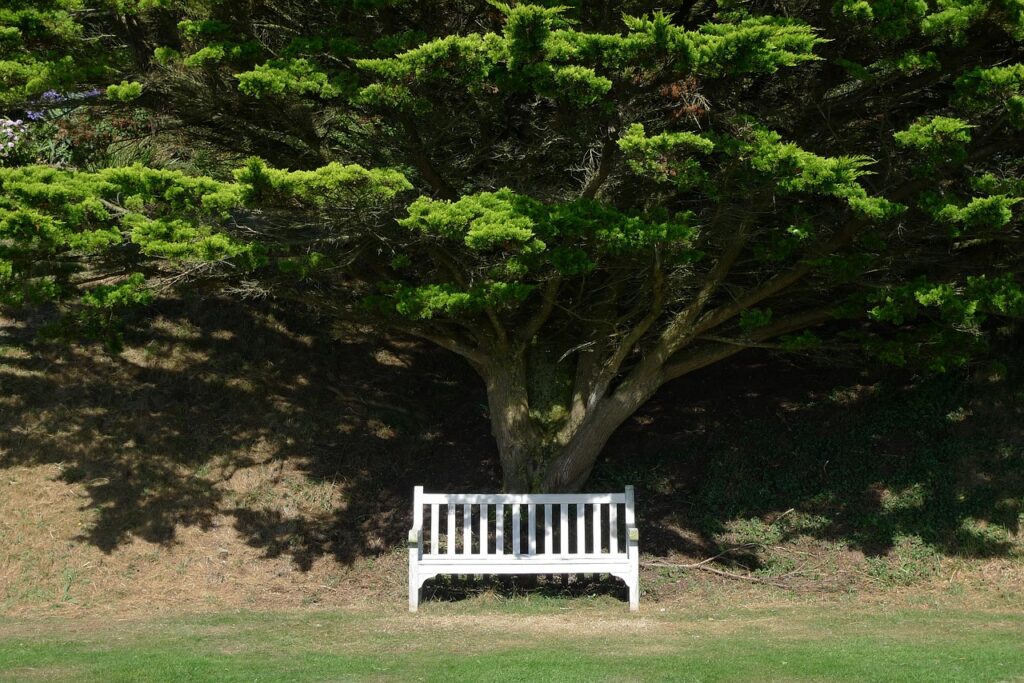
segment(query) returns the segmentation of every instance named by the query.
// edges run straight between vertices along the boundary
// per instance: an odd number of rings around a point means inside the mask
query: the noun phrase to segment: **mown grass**
[[[627,614],[620,603],[516,600],[498,606],[428,604],[420,615],[360,611],[238,613],[130,621],[31,619],[0,624],[0,681],[69,680],[86,682],[151,681],[281,682],[366,680],[437,681],[600,681],[664,680],[681,681],[1024,681],[1024,614],[950,609],[917,609],[796,607]]]

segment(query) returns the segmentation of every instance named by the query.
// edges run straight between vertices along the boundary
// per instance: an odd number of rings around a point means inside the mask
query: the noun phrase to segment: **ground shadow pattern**
[[[81,539],[111,552],[133,536],[157,543],[174,543],[176,529],[184,525],[208,526],[217,514],[231,513],[238,531],[270,557],[290,554],[299,568],[308,568],[317,557],[329,555],[344,563],[394,543],[407,529],[412,486],[487,488],[496,477],[495,450],[488,437],[483,397],[470,370],[444,356],[406,340],[368,341],[353,333],[339,339],[302,329],[296,321],[283,322],[278,312],[226,304],[197,306],[174,301],[160,305],[153,327],[128,336],[129,351],[112,355],[94,347],[59,348],[34,343],[31,326],[0,328],[3,401],[0,405],[0,466],[60,463],[63,480],[85,485],[94,522]],[[345,507],[298,520],[253,500],[250,506],[225,497],[223,484],[238,472],[254,466],[300,469],[309,480],[334,482],[344,493]]]
[[[906,372],[834,368],[805,361],[792,364],[763,352],[753,352],[736,362],[701,372],[668,387],[611,440],[590,484],[599,488],[616,488],[625,481],[637,482],[645,504],[640,507],[647,549],[658,554],[677,550],[697,557],[722,552],[718,542],[729,521],[745,520],[771,528],[771,539],[781,543],[801,535],[836,542],[872,557],[886,555],[901,538],[914,537],[941,553],[974,557],[1004,556],[1019,550],[1024,497],[1024,366],[1012,362],[1021,355],[1012,344],[1002,350],[1012,365],[985,364],[968,371],[923,379]],[[758,569],[757,553],[731,554],[732,561],[749,569]],[[773,523],[793,511],[782,525]]]
[[[56,348],[33,341],[34,322],[0,325],[0,466],[62,463],[62,479],[85,485],[94,522],[81,538],[110,553],[133,536],[160,543],[174,543],[176,529],[186,525],[207,526],[218,515],[230,514],[239,533],[268,557],[289,556],[301,570],[325,555],[343,563],[400,546],[409,525],[411,489],[415,484],[446,491],[493,490],[500,479],[480,381],[458,358],[412,341],[332,334],[274,309],[221,302],[198,304],[161,302],[153,324],[128,336],[130,352],[106,355],[94,347]],[[596,491],[636,484],[645,552],[703,557],[718,553],[725,524],[740,517],[770,521],[791,508],[802,513],[786,532],[833,540],[870,554],[885,554],[902,535],[914,534],[943,552],[985,557],[1012,552],[1009,535],[1018,533],[1024,487],[1024,392],[1020,369],[914,382],[907,376],[884,377],[803,362],[789,365],[761,352],[749,352],[732,363],[687,376],[668,387],[613,438],[588,487]],[[345,504],[305,516],[285,515],[278,509],[226,498],[219,483],[254,465],[283,468],[287,463],[312,481],[333,482],[343,490]],[[757,553],[730,555],[730,562],[756,569]]]

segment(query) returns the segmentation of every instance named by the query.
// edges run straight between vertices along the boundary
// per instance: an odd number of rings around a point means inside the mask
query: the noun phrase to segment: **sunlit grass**
[[[428,604],[418,616],[389,611],[239,613],[124,621],[34,619],[14,620],[0,626],[0,681],[63,680],[89,682],[144,681],[335,681],[358,680],[433,681],[611,681],[644,680],[703,681],[827,680],[872,681],[999,681],[1024,679],[1024,613],[870,608],[836,609],[812,607],[703,611],[623,613],[620,605],[544,599],[491,606]]]

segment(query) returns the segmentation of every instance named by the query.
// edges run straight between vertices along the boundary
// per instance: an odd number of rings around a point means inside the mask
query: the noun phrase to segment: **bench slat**
[[[630,559],[626,553],[618,553],[614,554],[604,553],[597,554],[589,553],[578,555],[574,553],[563,554],[555,552],[550,555],[540,554],[533,556],[524,555],[517,557],[508,554],[499,559],[492,555],[486,558],[481,557],[475,554],[467,556],[459,554],[452,558],[442,555],[435,557],[425,557],[419,563],[429,565],[433,564],[456,567],[461,567],[467,564],[482,563],[490,563],[510,565],[519,564],[527,568],[536,562],[564,561],[566,569],[572,566],[578,559],[581,563],[603,561],[625,563]],[[553,573],[566,573],[564,569]],[[461,571],[457,573],[467,573]]]
[[[521,503],[525,504],[596,503],[607,504],[615,502],[620,503],[625,503],[625,493],[609,493],[589,494],[585,493],[571,494],[479,494],[439,493],[424,493],[422,499],[425,504],[437,503],[442,504],[450,503],[457,504],[506,504]]]
[[[436,560],[423,560],[419,566],[430,573],[463,575],[484,574],[547,574],[580,573],[595,574],[628,572],[629,562],[627,558],[617,558],[606,554],[595,558],[579,558],[571,556],[565,558],[541,555],[526,561],[497,561],[493,558],[486,560],[470,556],[465,562],[446,563]]]
[[[439,514],[439,504],[430,504],[431,526],[430,554],[437,555],[439,551],[439,522],[438,518]]]
[[[462,551],[463,554],[471,554],[472,548],[471,510],[471,506],[467,504],[462,505],[463,511],[463,522]]]
[[[545,505],[544,538],[545,536],[544,552],[549,555],[553,553],[553,540],[552,517],[552,504],[549,503]]]
[[[488,523],[489,514],[488,505],[480,505],[479,533],[479,541],[480,555],[484,556],[488,555],[489,536]]]
[[[592,522],[593,526],[592,530],[593,538],[593,547],[592,551],[595,555],[601,553],[601,504],[594,504],[592,507]]]
[[[495,537],[496,541],[495,548],[495,553],[498,555],[505,555],[504,528],[504,504],[500,504],[496,506],[496,516]]]
[[[570,553],[568,539],[569,534],[568,519],[568,504],[562,503],[560,506],[560,527],[559,550],[562,554],[566,554]]]
[[[585,528],[585,505],[581,503],[576,503],[576,553],[582,555],[586,553],[585,544],[586,537]]]
[[[512,544],[513,554],[517,556],[520,555],[521,537],[520,510],[521,503],[512,503],[512,535],[513,542]]]
[[[528,504],[528,553],[526,554],[532,555],[536,554],[536,505],[532,504]]]
[[[619,553],[618,534],[618,504],[613,504],[609,506],[609,551],[612,553]]]
[[[446,551],[448,555],[455,555],[455,543],[456,539],[455,534],[455,506],[451,504],[447,504],[447,528]]]

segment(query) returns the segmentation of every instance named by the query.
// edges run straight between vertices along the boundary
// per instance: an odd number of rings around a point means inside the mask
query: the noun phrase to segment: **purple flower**
[[[41,111],[27,111],[26,115],[29,120],[33,121],[37,121],[41,120],[45,118],[45,113]]]
[[[83,98],[92,98],[100,96],[104,92],[96,87],[91,89],[77,94]]]
[[[54,103],[63,101],[65,99],[63,95],[56,91],[51,89],[47,91],[42,94],[40,99],[45,102],[50,102]]]
[[[13,120],[4,118],[0,120],[0,157],[5,158],[9,157],[24,132],[24,123],[20,120]]]

